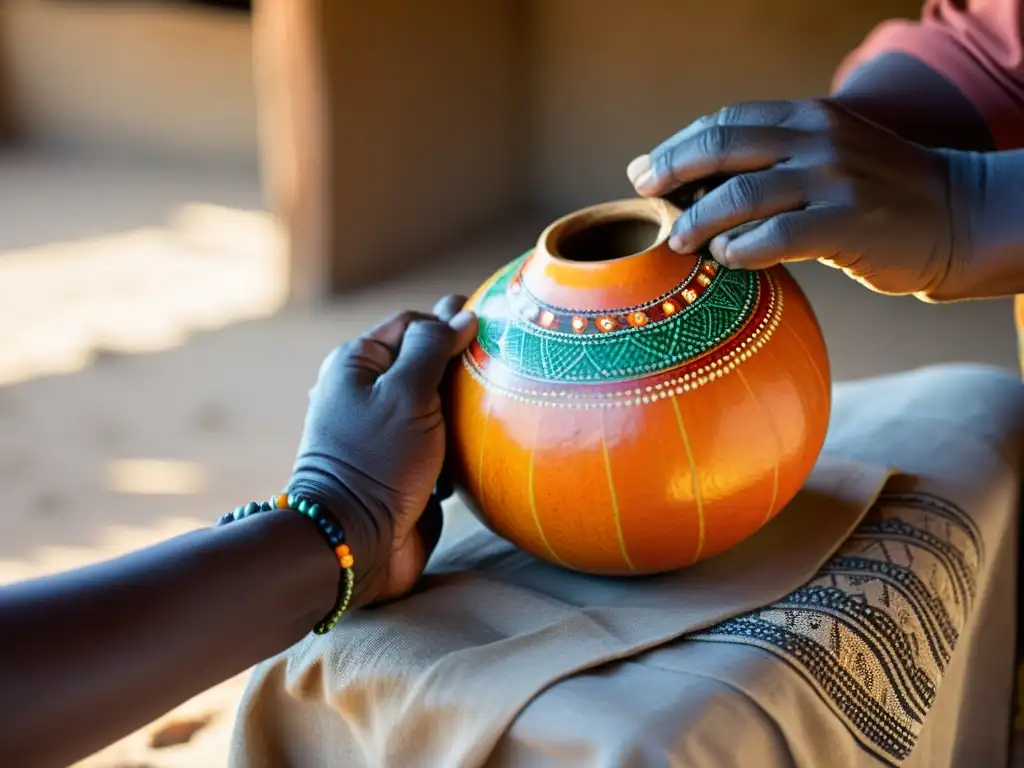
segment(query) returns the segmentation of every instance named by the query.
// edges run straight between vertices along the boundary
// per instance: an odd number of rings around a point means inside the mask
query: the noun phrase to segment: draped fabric
[[[423,587],[404,601],[353,616],[330,635],[308,639],[257,668],[241,707],[233,740],[232,765],[241,768],[356,766],[638,766],[675,764],[706,768],[745,764],[775,767],[1004,765],[1013,689],[1016,539],[1024,420],[1024,388],[1017,377],[986,367],[944,366],[837,386],[828,442],[818,465],[799,496],[763,531],[731,551],[677,574],[642,581],[587,578],[535,561],[489,533],[455,504],[447,509],[449,528]]]

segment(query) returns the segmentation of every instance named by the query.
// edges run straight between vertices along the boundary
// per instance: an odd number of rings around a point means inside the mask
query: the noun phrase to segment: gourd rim
[[[565,265],[606,265],[625,262],[651,252],[666,244],[674,222],[682,212],[677,206],[660,198],[632,198],[605,202],[589,206],[565,215],[548,225],[538,238],[537,249],[551,259]],[[652,242],[644,249],[614,258],[591,262],[583,262],[561,256],[558,245],[571,235],[588,228],[619,221],[638,221],[658,225],[658,231]]]

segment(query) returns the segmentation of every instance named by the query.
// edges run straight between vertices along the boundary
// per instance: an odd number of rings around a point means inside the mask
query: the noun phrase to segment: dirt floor
[[[241,500],[265,494],[285,481],[299,433],[307,392],[321,360],[331,348],[389,312],[408,307],[426,308],[445,291],[470,291],[497,265],[522,251],[535,235],[534,225],[512,227],[482,241],[469,241],[447,261],[426,264],[419,273],[338,301],[336,305],[316,312],[279,311],[285,294],[280,232],[261,209],[256,178],[200,169],[118,167],[20,155],[0,158],[0,475],[7,501],[0,525],[0,584],[78,566],[136,548],[209,522]],[[941,360],[969,359],[1013,366],[1015,349],[1010,310],[1006,302],[941,308],[873,296],[828,270],[802,267],[796,271],[822,318],[837,378],[854,378]],[[213,768],[224,765],[234,710],[246,676],[238,676],[79,765],[85,768]]]

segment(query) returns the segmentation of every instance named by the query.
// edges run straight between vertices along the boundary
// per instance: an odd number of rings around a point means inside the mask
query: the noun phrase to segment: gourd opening
[[[578,262],[597,262],[614,260],[644,252],[657,244],[662,228],[660,222],[640,217],[631,217],[579,222],[582,226],[566,228],[554,238],[552,253],[564,260]]]

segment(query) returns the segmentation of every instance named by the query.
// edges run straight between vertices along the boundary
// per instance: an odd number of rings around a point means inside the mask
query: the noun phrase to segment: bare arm
[[[262,514],[219,528],[199,530],[114,560],[47,578],[15,584],[0,590],[0,712],[0,750],[4,764],[26,768],[69,764],[127,734],[202,691],[295,644],[333,606],[339,582],[339,564],[313,524],[295,512],[284,510]]]

